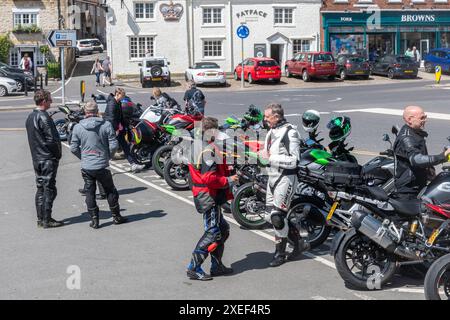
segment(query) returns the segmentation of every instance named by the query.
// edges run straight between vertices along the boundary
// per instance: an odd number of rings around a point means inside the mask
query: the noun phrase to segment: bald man
[[[409,106],[404,109],[403,117],[405,124],[400,131],[394,144],[394,151],[397,156],[397,179],[396,184],[399,197],[404,198],[416,198],[421,189],[434,177],[435,173],[434,166],[443,163],[447,161],[447,157],[450,153],[450,149],[447,149],[440,154],[436,155],[428,155],[425,138],[429,135],[424,130],[427,118],[427,116],[421,107],[417,106]]]

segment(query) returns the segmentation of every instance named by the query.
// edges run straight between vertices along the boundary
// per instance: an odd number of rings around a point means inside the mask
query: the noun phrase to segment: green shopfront
[[[377,13],[359,12],[355,13],[345,12],[322,12],[324,45],[324,50],[338,54],[339,52],[358,53],[366,55],[372,59],[374,55],[397,54],[404,54],[407,49],[415,46],[422,56],[434,48],[443,47],[450,47],[450,10],[412,11],[399,10],[393,11],[382,11]]]

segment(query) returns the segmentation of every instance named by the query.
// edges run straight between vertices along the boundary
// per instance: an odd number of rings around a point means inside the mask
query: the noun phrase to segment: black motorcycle
[[[435,261],[431,266],[428,271],[426,275],[424,284],[425,294],[425,298],[428,300],[450,300],[450,254],[446,254]]]
[[[64,114],[64,118],[54,120],[54,123],[58,132],[61,141],[66,141],[66,140],[70,141],[70,135],[73,129],[73,127],[83,119],[84,119],[84,112],[82,109],[76,110],[71,109],[70,106],[76,107],[80,108],[79,104],[66,104],[62,106],[58,106],[58,110],[49,113],[50,117],[52,117],[56,114],[60,113]]]

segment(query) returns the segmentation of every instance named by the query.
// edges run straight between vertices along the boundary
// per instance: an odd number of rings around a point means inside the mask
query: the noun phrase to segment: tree
[[[8,62],[8,60],[10,49],[13,45],[12,41],[9,38],[9,33],[2,35],[0,35],[0,61],[6,63]]]

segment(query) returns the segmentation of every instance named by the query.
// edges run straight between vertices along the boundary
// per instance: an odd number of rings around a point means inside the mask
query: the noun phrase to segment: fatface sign
[[[436,20],[436,18],[434,14],[406,14],[401,16],[401,22],[435,22]]]
[[[260,10],[252,9],[248,10],[244,10],[236,14],[237,18],[248,17],[261,17],[266,18],[268,14],[267,13]]]

